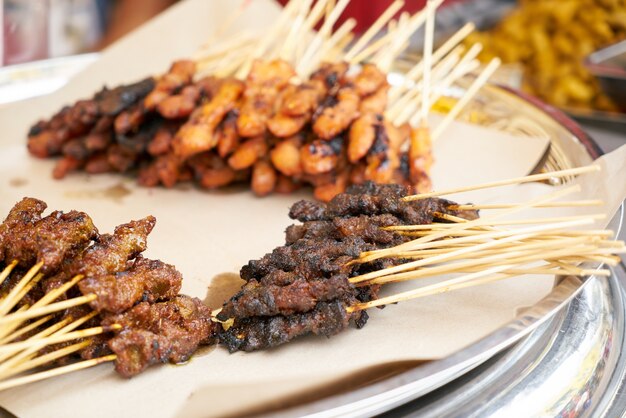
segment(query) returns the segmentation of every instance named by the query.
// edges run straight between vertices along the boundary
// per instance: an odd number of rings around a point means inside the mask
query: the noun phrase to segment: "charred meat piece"
[[[180,295],[171,300],[152,304],[143,302],[121,315],[107,317],[103,322],[105,325],[114,323],[122,325],[122,331],[109,341],[109,347],[118,357],[116,361],[116,369],[122,376],[131,377],[139,373],[149,366],[154,364],[167,362],[178,363],[187,361],[200,345],[212,344],[214,337],[214,324],[211,320],[211,311],[199,299]]]
[[[348,327],[351,320],[358,321],[364,313],[348,313],[343,302],[338,301],[319,303],[312,311],[286,316],[279,315],[268,317],[259,317],[247,318],[240,321],[226,331],[220,334],[220,343],[226,346],[230,352],[241,351],[253,351],[275,347],[288,342],[297,337],[309,334],[321,335],[329,337],[342,331]]]
[[[303,222],[288,227],[286,231],[286,245],[278,247],[258,260],[251,260],[241,269],[240,276],[248,282],[225,304],[217,317],[224,325],[218,339],[231,351],[250,351],[278,346],[304,334],[332,335],[343,330],[352,322],[359,328],[365,325],[368,317],[365,313],[350,313],[345,309],[359,302],[366,302],[378,298],[379,285],[352,285],[349,278],[402,263],[399,259],[381,259],[366,263],[352,263],[362,252],[392,247],[406,242],[409,237],[382,229],[386,226],[433,222],[434,212],[453,213],[448,208],[453,203],[438,199],[425,199],[421,201],[407,202],[402,199],[411,192],[409,188],[395,185],[382,185],[366,182],[360,186],[353,186],[345,193],[339,194],[327,204],[302,200],[291,207],[290,216]],[[472,220],[477,214],[471,211],[455,213]]]
[[[128,260],[132,259],[147,249],[147,237],[152,230],[156,222],[155,217],[149,216],[143,219],[127,223],[116,227],[113,234],[101,234],[99,241],[88,248],[70,262],[65,271],[71,276],[81,274],[87,278],[101,276],[126,270]]]
[[[144,258],[137,258],[129,270],[101,276],[94,276],[86,278],[79,283],[79,289],[84,295],[94,294],[98,297],[90,303],[91,307],[98,312],[120,313],[133,307],[136,303],[141,301],[150,303],[175,297],[180,290],[182,282],[182,275],[171,265],[166,264],[158,260],[151,260]]]
[[[46,206],[44,202],[30,198],[25,198],[14,207],[5,221],[0,228],[0,258],[9,261],[18,260],[20,266],[29,267],[39,262],[43,263],[41,273],[50,273],[56,271],[66,259],[74,257],[86,247],[94,239],[98,237],[98,232],[89,216],[82,212],[73,211],[66,213],[56,211],[45,217],[41,218],[41,214]]]
[[[155,80],[151,77],[132,84],[120,86],[110,90],[105,88],[96,94],[94,98],[98,106],[98,110],[100,115],[114,116],[125,110],[142,99],[152,91],[155,86]]]
[[[307,280],[300,278],[284,286],[261,284],[253,280],[247,283],[240,292],[228,301],[218,315],[218,319],[225,321],[229,318],[235,317],[238,319],[257,316],[291,315],[295,313],[303,313],[314,309],[318,302],[327,302],[342,298],[353,293],[355,288],[348,282],[346,275],[336,275],[327,279],[321,280]]]

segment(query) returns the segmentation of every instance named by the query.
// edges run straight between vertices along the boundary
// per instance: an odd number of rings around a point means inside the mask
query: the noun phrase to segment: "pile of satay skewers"
[[[386,79],[396,57],[406,49],[411,35],[425,23],[430,34],[425,51],[431,51],[434,14],[441,0],[430,1],[427,8],[411,16],[405,13],[393,19],[404,2],[397,0],[386,10],[369,30],[352,43],[355,20],[349,19],[333,32],[333,27],[349,0],[339,1],[331,10],[329,1],[292,0],[265,35],[257,39],[241,35],[224,44],[201,50],[196,60],[178,61],[163,75],[98,93],[92,98],[64,108],[50,119],[35,124],[29,133],[28,148],[32,155],[42,158],[60,156],[53,174],[59,179],[75,169],[89,173],[120,172],[136,175],[141,185],[170,187],[191,180],[207,190],[247,181],[257,196],[277,192],[288,193],[305,185],[312,185],[317,199],[327,201],[350,185],[369,181],[409,185],[420,191],[430,191],[431,137],[418,130],[424,124],[430,105],[458,80],[478,68],[477,56],[481,47],[477,45],[466,51],[459,44],[474,28],[470,23],[408,71],[401,85],[391,87]],[[499,61],[495,59],[481,74],[467,94],[433,132],[432,139],[436,140],[465,104],[496,69]],[[321,28],[315,33],[310,32],[319,23]]]
[[[366,324],[368,308],[483,284],[522,274],[608,275],[607,271],[580,263],[616,263],[614,254],[624,252],[624,243],[611,241],[609,230],[576,231],[569,228],[591,224],[593,216],[568,219],[530,219],[520,222],[537,225],[510,230],[499,217],[477,218],[477,210],[491,207],[455,204],[430,194],[412,195],[415,190],[431,190],[427,177],[431,145],[498,66],[497,59],[484,70],[443,121],[431,133],[426,118],[431,104],[456,80],[475,69],[479,45],[464,53],[457,44],[473,29],[469,24],[433,53],[432,36],[435,10],[442,0],[431,0],[424,11],[392,20],[403,1],[396,1],[367,32],[351,46],[353,21],[331,30],[349,0],[339,1],[334,9],[327,9],[328,1],[297,0],[290,2],[273,28],[261,39],[234,38],[232,46],[205,50],[206,59],[176,62],[166,75],[98,93],[93,100],[81,101],[31,129],[28,148],[39,157],[64,154],[56,169],[57,177],[79,167],[91,172],[138,170],[143,183],[171,186],[190,177],[210,188],[249,178],[257,194],[292,190],[300,181],[313,184],[317,197],[330,203],[302,201],[293,206],[290,215],[303,223],[289,228],[285,245],[243,267],[241,275],[248,283],[219,310],[212,312],[198,300],[178,294],[182,277],[172,266],[138,257],[155,220],[147,218],[104,237],[93,231],[61,239],[40,226],[50,223],[52,232],[62,230],[63,213],[39,219],[43,208],[33,216],[10,216],[0,228],[3,298],[0,304],[0,390],[112,361],[123,376],[133,376],[154,363],[186,361],[199,345],[219,342],[232,351],[271,348],[305,334],[333,335],[354,323],[359,328]],[[385,75],[416,29],[426,23],[425,58],[407,73],[404,84],[389,88]],[[459,272],[460,277],[395,295],[378,297],[381,285]],[[509,213],[543,205],[592,205],[595,201],[553,202],[575,190],[570,189],[526,203],[511,205]],[[583,174],[594,167],[549,173],[549,177]],[[43,371],[42,366],[76,360],[76,353],[86,360]],[[541,180],[536,176],[511,180],[510,184]],[[321,29],[314,35],[308,33],[322,19]],[[36,240],[15,241],[18,236],[32,236]],[[387,34],[373,39],[386,24]],[[41,207],[41,203],[25,200],[24,204]],[[203,71],[212,75],[194,80]],[[85,226],[86,214],[76,218]]]
[[[117,371],[128,378],[154,363],[187,360],[200,344],[220,343],[231,351],[269,349],[310,333],[329,336],[347,329],[351,323],[363,328],[368,320],[367,309],[446,292],[482,285],[522,275],[608,276],[611,272],[598,266],[618,264],[617,254],[626,252],[624,242],[612,240],[612,230],[574,229],[591,225],[603,214],[549,218],[502,219],[508,214],[544,207],[594,206],[602,203],[596,200],[559,201],[580,189],[574,186],[521,203],[505,205],[461,205],[434,196],[490,186],[538,181],[551,176],[574,176],[597,170],[596,165],[559,172],[535,175],[492,184],[430,194],[412,195],[402,186],[365,183],[335,197],[328,204],[304,200],[293,205],[289,216],[303,221],[286,229],[286,244],[242,267],[241,275],[248,283],[220,309],[212,312],[198,300],[177,294],[181,278],[172,266],[138,257],[114,273],[97,275],[90,271],[89,260],[107,264],[113,248],[121,249],[122,225],[113,236],[102,236],[51,278],[45,276],[46,264],[41,260],[28,270],[16,261],[8,262],[0,276],[7,291],[0,304],[0,390],[115,360]],[[452,274],[457,276],[409,291],[379,297],[381,285]],[[3,254],[15,253],[17,239],[0,244]],[[40,226],[62,215],[56,214],[35,222],[35,235],[41,237]],[[478,218],[477,210],[505,209],[493,216]],[[3,232],[15,232],[11,215],[3,225]],[[77,358],[76,353],[88,353],[87,360],[62,365]],[[138,251],[119,251],[126,260]],[[133,297],[126,297],[135,286],[142,290]],[[171,340],[182,340],[192,343],[181,347]],[[41,372],[41,366],[61,365]],[[57,278],[65,274],[69,279],[61,282]],[[148,264],[147,270],[136,266]]]

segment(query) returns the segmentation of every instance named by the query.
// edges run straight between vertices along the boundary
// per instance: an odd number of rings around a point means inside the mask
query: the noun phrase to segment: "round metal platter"
[[[272,412],[272,416],[343,417],[356,417],[377,415],[394,409],[392,416],[446,417],[471,416],[536,416],[527,408],[531,405],[540,416],[587,416],[601,410],[601,416],[619,416],[626,407],[623,382],[626,371],[626,357],[620,354],[625,343],[624,324],[626,273],[621,265],[610,278],[592,278],[562,277],[549,295],[505,326],[451,356],[427,363],[352,391],[288,409]],[[523,94],[506,88],[489,86],[481,91],[479,96],[462,117],[473,122],[478,117],[487,126],[504,120],[497,128],[524,133],[519,120],[532,121],[538,129],[551,137],[551,148],[537,171],[587,165],[602,154],[600,148],[579,126],[560,111]],[[621,231],[624,205],[608,227],[616,232]]]
[[[439,417],[448,416],[495,416],[506,407],[535,403],[548,416],[562,416],[567,411],[619,411],[626,400],[612,396],[621,388],[626,360],[620,353],[624,340],[625,277],[623,271],[610,278],[590,278],[584,281],[574,277],[563,277],[548,296],[503,327],[462,350],[443,359],[429,362],[340,394],[290,408],[272,411],[272,416],[340,416],[357,417],[379,414],[409,404],[395,414]],[[520,93],[496,86],[486,86],[461,117],[468,121],[519,134],[545,135],[551,139],[551,145],[544,159],[535,171],[560,169],[588,164],[601,155],[600,148],[578,125],[559,111]],[[615,230],[621,229],[623,206],[610,227]],[[532,387],[554,395],[534,399]],[[560,387],[547,377],[557,374],[562,377]],[[463,90],[449,92],[451,96],[461,94]],[[10,76],[5,68],[2,75],[5,79]],[[71,67],[76,64],[69,59],[66,64]],[[447,384],[444,392],[436,390]],[[45,82],[45,76],[35,82]]]

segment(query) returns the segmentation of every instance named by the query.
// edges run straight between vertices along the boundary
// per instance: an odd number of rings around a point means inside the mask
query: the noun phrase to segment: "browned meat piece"
[[[289,216],[291,218],[302,222],[322,220],[328,220],[327,210],[327,206],[325,203],[307,200],[301,200],[292,205],[290,209]]]
[[[277,193],[286,194],[290,194],[303,187],[303,184],[298,180],[288,177],[284,175],[278,175],[277,182],[274,191]]]
[[[266,124],[268,120],[274,112],[275,102],[279,95],[280,90],[286,87],[292,77],[296,75],[292,67],[287,62],[280,60],[266,61],[256,60],[253,64],[250,72],[246,80],[246,88],[243,95],[243,100],[237,121],[237,129],[240,136],[245,137],[256,137],[264,134],[266,130]]]
[[[179,119],[188,117],[194,110],[200,97],[200,91],[198,87],[191,85],[183,88],[181,92],[178,94],[167,97],[158,104],[157,109],[160,114],[167,119]]]
[[[302,116],[289,116],[282,113],[278,113],[268,120],[267,121],[267,127],[272,134],[279,138],[284,138],[292,136],[301,131],[310,118],[306,115]]]
[[[134,306],[137,302],[142,301],[150,303],[175,297],[180,290],[182,282],[182,275],[171,265],[166,264],[158,260],[151,260],[143,258],[137,258],[129,270],[101,276],[89,277],[79,282],[79,289],[84,295],[94,294],[98,297],[90,303],[91,307],[98,312],[120,313]]]
[[[348,314],[346,307],[377,298],[380,286],[354,286],[348,281],[350,277],[393,266],[401,261],[394,259],[383,259],[368,263],[352,263],[362,252],[391,247],[407,241],[408,237],[380,229],[386,226],[413,223],[432,222],[434,210],[447,212],[451,202],[435,199],[424,201],[406,202],[402,199],[411,189],[395,185],[377,185],[367,181],[362,186],[354,187],[336,197],[327,205],[315,202],[301,201],[292,206],[290,216],[303,220],[303,224],[293,225],[286,229],[286,245],[277,248],[260,259],[251,261],[241,269],[240,275],[247,282],[238,294],[225,303],[217,318],[225,323],[232,319],[232,327],[223,327],[219,335],[220,342],[231,351],[249,351],[274,347],[306,334],[320,334],[328,336],[343,330],[353,321],[358,328],[364,326],[368,318],[365,313]],[[477,213],[469,211],[460,214],[470,219]]]
[[[280,112],[288,116],[302,116],[313,112],[317,107],[321,98],[325,95],[327,91],[323,82],[319,80],[311,80],[300,85],[285,89],[282,96]]]
[[[145,218],[117,226],[113,235],[107,234],[101,235],[99,241],[89,247],[70,262],[65,271],[70,277],[80,273],[87,278],[102,276],[126,270],[128,260],[133,259],[147,248],[147,236],[152,230],[156,222],[155,217],[149,216]]]
[[[276,171],[269,162],[262,160],[256,162],[252,170],[251,185],[252,191],[258,196],[265,196],[271,193],[274,189],[276,185],[277,179]]]
[[[230,352],[241,351],[251,351],[279,346],[297,337],[308,334],[322,335],[328,337],[336,334],[347,328],[351,320],[359,321],[360,317],[366,315],[364,312],[351,314],[346,311],[345,306],[342,301],[335,301],[328,303],[319,303],[313,311],[285,316],[258,317],[242,319],[227,331],[220,333],[220,343],[226,346]]]
[[[238,99],[243,91],[243,83],[237,80],[230,79],[223,82],[214,97],[208,103],[204,105],[195,113],[190,118],[180,129],[177,133],[172,144],[175,154],[185,160],[195,154],[212,149],[217,145],[217,138],[215,134],[215,130],[226,114],[233,109]]]
[[[152,304],[142,302],[125,313],[105,319],[104,324],[116,323],[122,325],[122,330],[119,334],[109,341],[109,346],[118,357],[116,361],[116,369],[122,376],[130,377],[139,373],[152,364],[167,362],[178,363],[187,361],[195,351],[199,345],[210,344],[214,341],[214,324],[211,320],[211,311],[199,299],[181,295],[169,301]]]
[[[270,156],[273,166],[285,176],[298,176],[303,172],[300,154],[301,140],[300,138],[296,136],[279,142],[270,152]]]
[[[250,167],[254,165],[254,163],[267,154],[268,150],[268,146],[264,136],[251,138],[241,144],[229,158],[228,163],[234,170],[242,170]]]
[[[112,140],[112,136],[110,132],[96,133],[92,132],[85,138],[84,145],[90,154],[91,153],[101,151],[103,151],[111,144]]]
[[[86,160],[91,153],[86,146],[85,139],[86,138],[82,137],[72,139],[65,143],[62,149],[62,152],[65,156],[73,158],[77,160]]]
[[[82,166],[84,162],[75,158],[69,156],[65,156],[57,161],[52,174],[53,178],[58,180],[63,178],[70,172],[78,170]]]
[[[237,129],[237,120],[239,112],[236,108],[227,114],[216,132],[218,153],[221,158],[225,158],[234,152],[240,144],[240,138]]]
[[[5,260],[9,263],[14,260],[5,258],[6,248],[11,241],[11,235],[21,234],[26,229],[32,228],[33,224],[41,219],[41,216],[47,207],[46,203],[40,200],[31,198],[25,198],[15,204],[3,222],[0,226],[0,263]]]
[[[429,131],[425,128],[418,128],[411,131],[409,153],[409,169],[411,182],[421,191],[426,192],[431,190],[430,180],[427,173],[429,172],[433,161],[432,152],[432,146]]]
[[[355,163],[366,155],[374,143],[376,136],[376,126],[381,124],[383,119],[382,115],[378,115],[370,113],[366,113],[355,120],[350,127],[348,148],[347,151],[348,158],[351,163]]]
[[[124,377],[129,378],[140,373],[150,366],[161,363],[166,363],[172,350],[171,342],[167,338],[142,329],[131,329],[122,332],[108,341],[107,344],[111,351],[116,354],[115,369],[118,373]]]
[[[339,160],[339,155],[342,149],[343,139],[338,137],[330,141],[316,140],[308,144],[306,144],[301,148],[300,159],[304,172],[312,175],[326,173],[332,170],[336,167]]]
[[[39,218],[46,206],[43,202],[34,199],[26,198],[15,206],[3,224],[0,233],[0,260],[18,260],[20,265],[24,267],[30,267],[36,263],[43,262],[41,272],[45,274],[51,273],[59,269],[64,260],[72,258],[85,249],[92,239],[98,238],[98,232],[89,216],[82,212],[71,211],[67,213],[56,211],[43,218]]]
[[[323,63],[318,70],[311,75],[311,80],[320,81],[324,83],[326,89],[331,90],[336,89],[339,85],[344,83],[344,79],[349,68],[349,64],[345,62],[341,62],[337,63]]]
[[[167,128],[161,127],[163,128],[158,129],[150,143],[148,145],[147,150],[150,155],[155,156],[166,154],[170,152],[171,148],[171,143],[173,139],[173,134]]]
[[[167,73],[163,74],[157,81],[151,93],[147,95],[143,101],[143,105],[146,110],[154,110],[160,103],[178,90],[191,83],[196,67],[194,62],[190,60],[180,60],[174,62]]]
[[[342,170],[342,171],[330,177],[328,181],[321,182],[315,185],[314,190],[314,197],[320,201],[327,202],[334,198],[337,195],[344,192],[348,186],[348,182],[351,174],[346,170]]]
[[[383,114],[387,108],[388,98],[388,94],[389,86],[385,84],[381,87],[375,92],[366,97],[362,98],[360,103],[359,110],[362,113],[366,113]]]
[[[105,153],[100,153],[92,156],[88,159],[85,165],[85,172],[92,174],[96,174],[105,173],[113,171],[113,167],[109,164],[108,157]]]
[[[354,86],[357,92],[361,97],[365,97],[371,95],[387,83],[386,78],[386,74],[381,71],[375,64],[364,64],[361,70],[354,78]]]
[[[313,130],[320,138],[329,140],[335,137],[348,128],[350,124],[358,115],[360,100],[359,96],[353,89],[345,87],[340,90],[335,98],[324,103],[320,114],[314,117]]]
[[[225,304],[222,310],[218,315],[218,319],[225,321],[236,316],[237,320],[255,316],[269,316],[280,315],[287,316],[296,313],[303,313],[313,310],[319,302],[327,302],[337,299],[341,299],[355,291],[353,286],[348,281],[348,277],[344,275],[336,275],[327,279],[319,280],[307,280],[299,278],[286,285],[281,286],[277,285],[260,284],[254,280],[248,282],[242,289]]]
[[[125,134],[137,130],[146,118],[146,112],[144,108],[140,105],[135,105],[129,109],[122,112],[115,117],[114,124],[114,130],[116,134]]]
[[[46,158],[52,156],[58,155],[61,151],[65,138],[56,131],[46,130],[35,135],[29,136],[27,146],[30,153],[34,156],[40,158]]]
[[[126,147],[116,144],[114,144],[107,149],[107,160],[110,166],[114,169],[119,172],[127,172],[135,166],[138,157],[137,153],[130,149]]]

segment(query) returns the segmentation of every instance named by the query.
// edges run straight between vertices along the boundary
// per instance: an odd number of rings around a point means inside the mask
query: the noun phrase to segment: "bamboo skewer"
[[[493,74],[501,64],[500,59],[494,57],[467,90],[451,110],[437,126],[433,131],[432,137],[435,142],[443,133],[443,132],[449,125],[460,113],[464,108],[473,98]]]
[[[10,388],[34,382],[80,370],[98,365],[106,362],[115,361],[116,357],[114,354],[90,360],[83,361],[66,366],[55,368],[50,370],[0,382],[0,391]]]
[[[464,39],[475,29],[474,23],[468,23],[444,42],[432,55],[432,64],[436,64],[453,50]],[[409,70],[405,76],[405,83],[402,85],[393,87],[390,91],[389,96],[390,102],[395,102],[402,91],[405,87],[412,87],[410,86],[405,86],[406,84],[417,81],[421,76],[424,70],[424,61],[422,60]]]
[[[405,4],[404,0],[395,0],[378,18],[347,52],[343,58],[350,63],[356,55],[363,50],[363,49],[373,38],[391,19]]]
[[[33,266],[15,286],[11,290],[5,298],[0,305],[0,316],[5,315],[21,300],[17,298],[23,288],[27,286],[30,281],[35,277],[43,265],[44,264],[40,262]]]
[[[40,344],[49,345],[66,341],[93,336],[96,335],[121,329],[120,324],[114,324],[110,326],[101,326],[89,328],[60,335],[54,335],[49,337],[28,339],[28,341],[17,342],[4,345],[0,347],[0,355],[10,353],[12,353],[26,349],[34,344]]]
[[[446,236],[451,231],[461,230],[477,226],[483,226],[494,220],[510,214],[516,213],[530,207],[532,207],[536,204],[554,200],[574,192],[579,191],[578,187],[574,186],[547,195],[539,197],[517,207],[505,210],[488,218],[482,218],[458,224],[447,231],[436,232],[428,236],[422,237],[418,239],[398,246],[393,249],[386,249],[370,251],[362,254],[357,262],[367,262],[384,257],[398,249],[413,249],[417,246],[423,245],[429,242]],[[496,233],[503,233],[501,232],[493,232]]]
[[[60,311],[72,307],[88,303],[96,299],[96,295],[92,294],[78,297],[32,309],[22,312],[18,312],[6,315],[4,317],[0,317],[0,324],[10,323],[14,321],[23,320],[45,315],[51,313]]]
[[[24,371],[31,370],[49,363],[71,354],[85,348],[91,343],[88,339],[74,344],[34,358],[23,362],[4,372],[5,373],[0,372],[0,379],[4,379],[11,377]]]
[[[568,169],[546,173],[543,173],[503,180],[495,181],[476,185],[460,187],[441,191],[436,191],[408,196],[403,199],[407,201],[411,201],[433,197],[438,197],[451,194],[497,187],[509,185],[519,184],[542,181],[552,178],[560,178],[575,175],[584,174],[601,170],[600,166],[593,165]]]
[[[600,206],[604,204],[603,200],[596,199],[591,200],[566,201],[562,202],[550,202],[535,206],[537,208],[571,207],[594,206]],[[473,204],[466,204],[464,205],[453,205],[449,206],[449,209],[456,210],[474,210],[497,209],[505,209],[517,206],[519,204],[481,204],[477,205]]]

